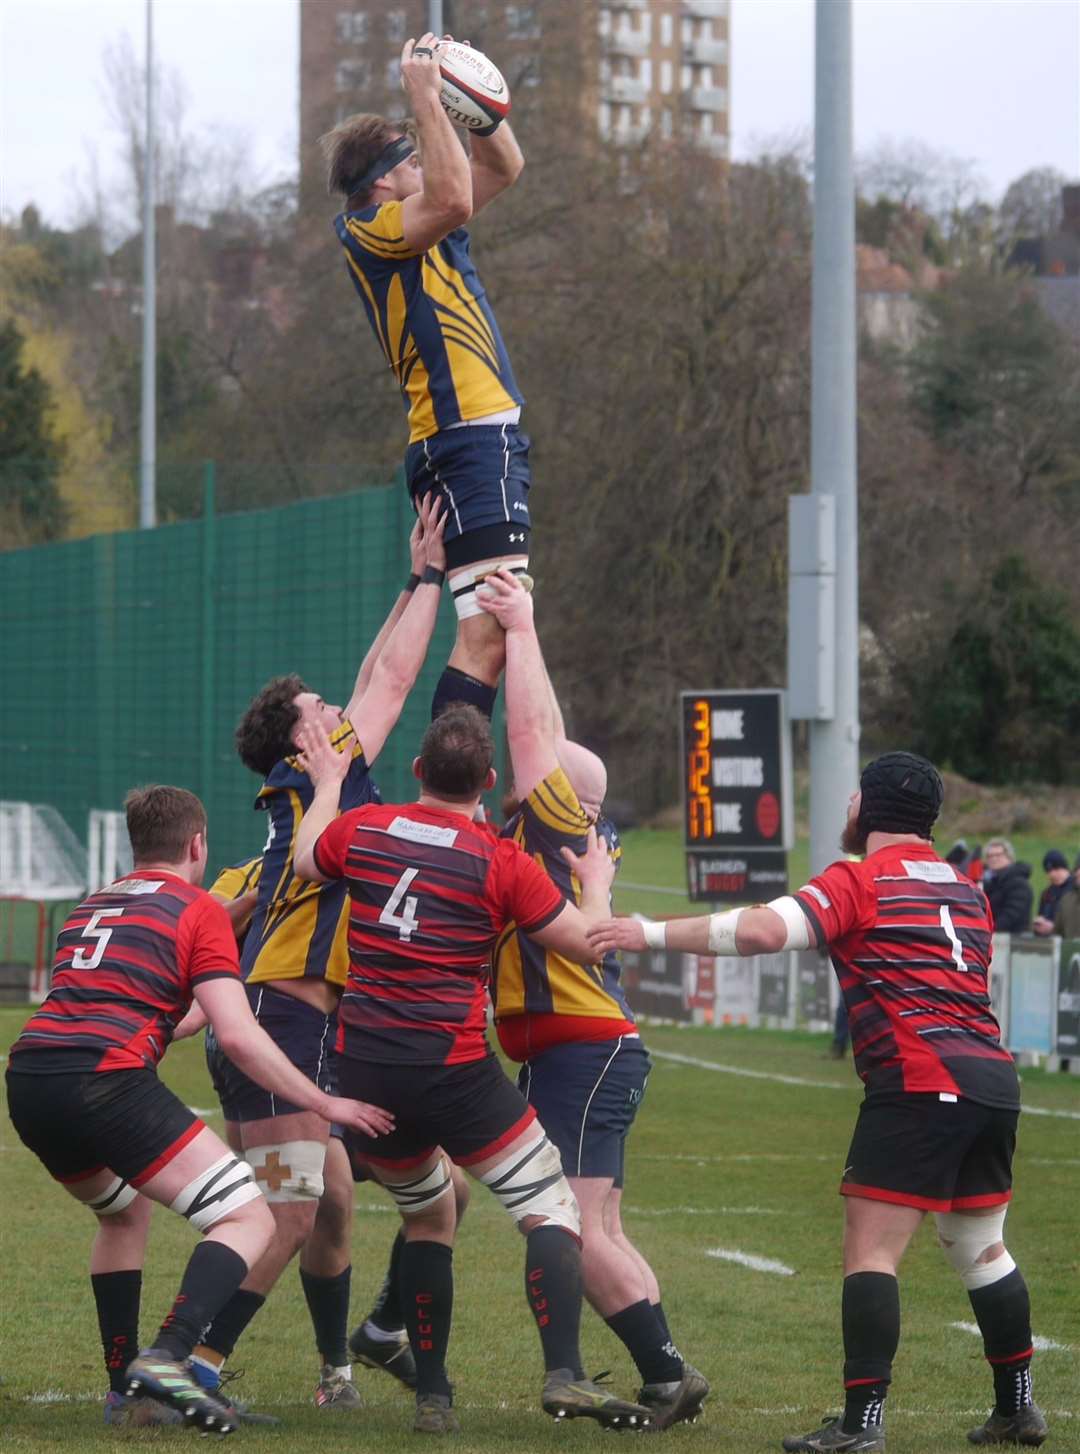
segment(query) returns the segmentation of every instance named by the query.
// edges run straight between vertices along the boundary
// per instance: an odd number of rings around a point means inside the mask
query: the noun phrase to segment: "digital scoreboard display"
[[[779,850],[791,847],[790,741],[782,691],[708,691],[682,693],[682,765],[685,845],[687,849]]]

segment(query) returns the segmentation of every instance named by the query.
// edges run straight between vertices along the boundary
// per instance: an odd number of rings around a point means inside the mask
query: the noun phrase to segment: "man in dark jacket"
[[[1074,864],[1074,870],[1069,887],[1058,902],[1052,931],[1064,939],[1080,939],[1080,854]]]
[[[1022,934],[1030,931],[1033,893],[1030,881],[1031,869],[1029,864],[1016,861],[1012,844],[1007,839],[997,838],[987,842],[985,853],[986,872],[983,881],[983,887],[990,904],[995,930],[1002,933]]]
[[[1058,905],[1062,897],[1069,889],[1073,881],[1065,854],[1056,848],[1046,851],[1043,860],[1043,868],[1047,876],[1047,883],[1040,897],[1037,912],[1032,927],[1035,934],[1050,935],[1053,931],[1053,923]]]

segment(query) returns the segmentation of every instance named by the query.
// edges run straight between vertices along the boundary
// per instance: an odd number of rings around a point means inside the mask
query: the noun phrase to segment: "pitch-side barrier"
[[[838,1000],[838,984],[828,956],[812,949],[745,958],[700,956],[665,950],[622,953],[623,982],[634,1013],[678,1024],[831,1030]],[[1066,1068],[1080,1075],[1080,941],[999,934],[995,936],[990,988],[992,1006],[1008,1049],[1023,1060],[1044,1062],[1049,1069]]]

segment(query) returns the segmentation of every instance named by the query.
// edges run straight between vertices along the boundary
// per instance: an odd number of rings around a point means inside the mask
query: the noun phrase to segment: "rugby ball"
[[[438,59],[442,79],[440,100],[451,121],[467,130],[478,131],[495,126],[508,115],[511,105],[508,85],[497,67],[481,52],[463,43],[443,40],[438,47]]]

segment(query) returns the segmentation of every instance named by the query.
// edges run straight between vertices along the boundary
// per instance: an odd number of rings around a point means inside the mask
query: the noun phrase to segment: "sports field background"
[[[850,1065],[825,1059],[827,1039],[802,1032],[648,1028],[655,1066],[629,1152],[626,1225],[656,1268],[677,1342],[711,1379],[715,1391],[698,1426],[676,1428],[662,1438],[693,1450],[775,1450],[783,1433],[807,1430],[838,1404],[841,1203],[835,1191],[861,1091]],[[137,1442],[163,1449],[196,1436],[185,1431],[116,1432],[102,1424],[103,1371],[86,1268],[93,1219],[55,1186],[15,1136],[5,1113],[0,1120],[0,1166],[3,1178],[3,1443],[14,1449],[131,1449]],[[1034,1333],[1058,1346],[1038,1352],[1034,1366],[1036,1398],[1051,1420],[1050,1451],[1080,1451],[1080,1078],[1025,1069],[1016,1185],[1006,1238],[1031,1287]],[[476,1186],[456,1254],[457,1300],[450,1361],[464,1431],[452,1444],[462,1453],[609,1447],[610,1437],[589,1424],[556,1425],[538,1410],[539,1346],[523,1297],[521,1239],[485,1189]],[[990,1381],[977,1336],[953,1325],[973,1322],[966,1294],[935,1245],[932,1225],[923,1225],[902,1267],[903,1336],[886,1416],[890,1454],[969,1449],[964,1435],[990,1408]],[[412,1398],[382,1373],[357,1373],[368,1406],[358,1416],[321,1414],[309,1403],[318,1371],[296,1269],[291,1267],[238,1349],[234,1365],[247,1371],[237,1393],[284,1418],[281,1430],[241,1429],[231,1447],[255,1450],[416,1450],[423,1440],[409,1429]],[[366,1185],[357,1188],[353,1309],[360,1318],[377,1290],[396,1223],[384,1194]],[[144,1284],[143,1336],[151,1335],[170,1303],[193,1234],[178,1218],[157,1211]],[[620,1392],[637,1387],[628,1356],[602,1323],[587,1310],[582,1343],[589,1372],[611,1369]],[[193,1107],[214,1107],[198,1041],[169,1051],[163,1076]],[[709,1255],[716,1248],[778,1262],[792,1273],[761,1271]],[[0,1010],[4,1050],[26,1017],[22,1010]]]

